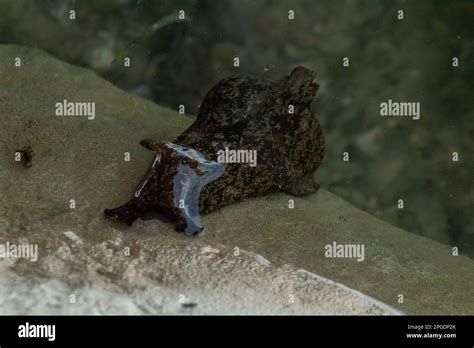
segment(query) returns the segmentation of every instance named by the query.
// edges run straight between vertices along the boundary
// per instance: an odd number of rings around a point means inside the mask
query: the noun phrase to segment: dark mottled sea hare
[[[198,213],[207,213],[247,197],[254,197],[271,192],[282,191],[297,195],[315,192],[315,187],[310,177],[321,163],[324,153],[324,137],[317,119],[311,114],[310,105],[318,90],[318,85],[314,80],[316,73],[303,67],[297,67],[290,74],[275,82],[268,81],[251,76],[239,76],[227,78],[217,83],[206,95],[194,123],[171,143],[143,139],[140,144],[157,153],[151,169],[139,186],[133,198],[126,204],[114,209],[106,209],[105,214],[131,225],[138,217],[146,219],[157,214],[177,222],[177,229],[185,231],[188,236],[198,233],[203,229]],[[255,155],[256,163],[232,163],[237,150],[248,150]],[[224,150],[227,155],[227,163],[222,163]]]

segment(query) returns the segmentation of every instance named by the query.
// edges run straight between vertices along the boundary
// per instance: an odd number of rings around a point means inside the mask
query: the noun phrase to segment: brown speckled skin
[[[130,224],[138,217],[144,218],[156,213],[166,216],[177,222],[180,229],[191,235],[201,231],[199,212],[206,213],[248,197],[253,197],[276,191],[298,192],[313,189],[312,184],[293,189],[320,165],[324,154],[324,136],[317,120],[311,113],[310,105],[318,90],[318,85],[313,81],[317,73],[302,67],[297,67],[290,74],[275,82],[268,81],[250,76],[231,77],[218,82],[207,94],[200,108],[196,121],[170,144],[145,139],[140,143],[147,148],[157,152],[161,157],[160,161],[156,161],[142,183],[134,198],[119,208],[105,210],[105,214]],[[227,147],[232,150],[257,150],[257,167],[239,163],[222,165],[217,163],[218,151]],[[175,182],[184,182],[193,176],[191,188],[204,184],[200,192],[184,186],[187,197],[197,197],[195,205],[187,205],[187,210],[177,209],[175,202],[178,189]],[[175,143],[185,148],[178,156],[177,149]],[[289,113],[289,105],[294,105],[294,114]],[[192,171],[183,174],[183,166]]]
[[[225,79],[217,83],[206,95],[200,108],[196,121],[173,142],[200,151],[208,160],[217,161],[217,151],[225,148],[257,150],[258,165],[252,168],[247,164],[227,164],[224,175],[204,187],[200,197],[200,211],[206,213],[240,200],[246,197],[252,197],[275,191],[287,191],[296,183],[315,170],[320,164],[324,155],[324,137],[320,126],[310,109],[310,105],[318,90],[318,84],[313,81],[317,73],[303,67],[297,67],[290,74],[275,82],[267,81],[251,76],[238,76]],[[294,115],[288,112],[290,104],[294,106]]]
[[[143,179],[138,187],[139,195],[134,197],[128,202],[120,207],[113,209],[106,209],[106,214],[114,217],[131,225],[136,218],[147,216],[155,211],[169,218],[174,218],[178,216],[179,210],[174,206],[173,197],[169,193],[173,180],[177,173],[177,169],[179,164],[187,165],[197,170],[196,162],[179,156],[161,143],[154,143],[150,141],[142,140],[141,145],[160,154],[161,158],[160,162],[155,163],[147,174]],[[178,223],[183,222],[180,219]]]

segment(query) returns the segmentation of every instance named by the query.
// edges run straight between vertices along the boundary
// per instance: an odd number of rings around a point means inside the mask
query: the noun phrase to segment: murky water
[[[474,254],[474,198],[472,146],[474,139],[472,120],[473,40],[471,26],[474,4],[468,1],[278,1],[135,1],[96,2],[16,0],[0,2],[0,43],[39,48],[64,61],[93,71],[122,90],[174,110],[156,116],[147,102],[130,100],[126,112],[131,116],[146,110],[146,124],[120,118],[110,104],[118,102],[111,94],[86,83],[88,77],[75,72],[69,82],[60,80],[65,71],[49,71],[47,66],[35,67],[39,74],[44,70],[52,77],[46,86],[33,79],[17,81],[14,74],[4,84],[18,83],[0,96],[8,124],[0,141],[6,153],[19,153],[18,176],[25,180],[21,189],[5,184],[0,194],[9,210],[0,214],[0,228],[11,234],[32,229],[21,214],[52,220],[61,214],[42,205],[44,197],[68,211],[74,194],[88,203],[80,206],[90,219],[103,218],[102,210],[130,199],[153,155],[140,152],[138,142],[143,139],[171,140],[193,122],[208,90],[220,80],[235,75],[254,75],[265,80],[279,80],[298,65],[316,71],[319,91],[310,108],[321,125],[325,140],[325,158],[312,178],[323,189],[299,198],[279,192],[225,207],[202,217],[206,232],[195,240],[256,252],[276,263],[295,265],[350,286],[402,310],[418,314],[472,313],[472,258]],[[63,168],[74,168],[78,159],[85,161],[84,171],[55,171],[56,187],[38,174],[23,178],[24,171],[49,170],[59,161]],[[18,69],[33,67],[35,60],[18,47],[17,54],[4,53],[6,67]],[[139,223],[150,237],[156,228],[159,237],[190,241],[154,220]],[[84,182],[100,176],[118,182],[115,188],[106,187],[109,181],[102,180],[95,194],[89,197]],[[64,124],[59,128],[47,122],[17,116],[35,114],[62,118]],[[30,207],[22,213],[13,197],[21,197]],[[65,192],[62,183],[71,181],[75,192]],[[55,137],[38,136],[35,127]],[[418,301],[400,301],[400,294]],[[430,295],[419,298],[419,293],[430,289]],[[228,106],[238,98],[229,94]],[[69,115],[68,102],[76,102]],[[46,99],[63,91],[61,98]],[[90,157],[77,150],[86,147]],[[70,149],[59,155],[56,149]],[[83,87],[72,88],[80,80]],[[18,99],[5,97],[12,92]],[[33,165],[24,159],[32,156]]]

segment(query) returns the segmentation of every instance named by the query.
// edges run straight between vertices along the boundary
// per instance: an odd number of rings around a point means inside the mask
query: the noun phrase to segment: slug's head
[[[305,103],[310,103],[315,97],[319,88],[319,86],[314,80],[316,76],[316,72],[301,66],[298,66],[292,70],[289,76],[284,77],[280,82],[287,85],[287,89],[288,89],[295,100]]]

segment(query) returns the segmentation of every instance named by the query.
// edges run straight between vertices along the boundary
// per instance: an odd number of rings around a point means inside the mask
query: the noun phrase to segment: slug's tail
[[[124,222],[129,226],[133,224],[133,223],[138,217],[135,209],[132,209],[132,204],[133,203],[130,202],[126,203],[126,204],[116,208],[110,209],[105,209],[104,211],[105,215],[120,221]]]

